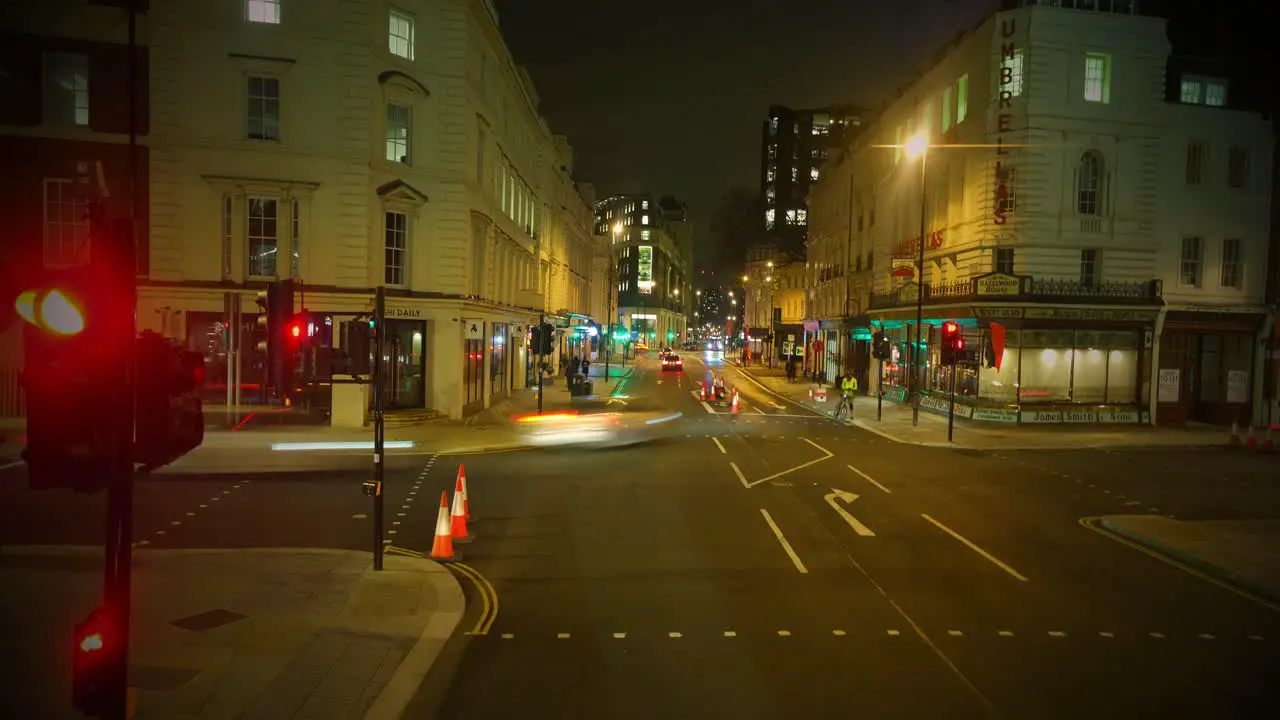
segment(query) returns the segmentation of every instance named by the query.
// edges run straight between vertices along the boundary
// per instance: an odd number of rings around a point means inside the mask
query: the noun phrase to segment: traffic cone
[[[707,388],[704,380],[700,385],[700,401],[706,402],[707,398]]]
[[[1254,429],[1251,425],[1246,441],[1245,439],[1245,446],[1248,451],[1256,451],[1257,447],[1257,438],[1254,431]]]
[[[1263,451],[1269,453],[1275,452],[1275,445],[1270,427],[1268,427],[1265,432],[1265,439],[1263,445]]]
[[[464,504],[465,495],[463,490],[461,476],[456,480],[451,515],[451,537],[454,542],[465,543],[475,539],[468,533]]]
[[[1241,439],[1239,433],[1238,421],[1233,421],[1231,429],[1231,433],[1229,441],[1229,445],[1236,446],[1241,444]]]
[[[737,389],[735,388],[732,395],[731,402],[731,413],[739,413],[739,397]]]
[[[430,555],[431,559],[443,562],[460,560],[460,556],[456,554],[453,547],[451,527],[447,495],[447,491],[443,491],[438,512],[434,541]]]
[[[460,483],[463,500],[463,508],[466,520],[471,523],[472,517],[469,508],[469,495],[465,472],[465,465],[460,463],[458,473],[458,479]]]

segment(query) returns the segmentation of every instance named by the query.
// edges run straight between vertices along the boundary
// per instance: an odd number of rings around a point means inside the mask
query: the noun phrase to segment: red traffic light
[[[301,329],[300,325],[296,323],[290,326],[290,333],[291,337],[295,338],[299,338],[301,335]]]
[[[959,327],[957,323],[950,321],[946,321],[941,328],[944,335],[953,335],[958,333]]]
[[[965,347],[965,342],[963,337],[957,337],[954,343],[954,348],[957,350],[963,350]]]

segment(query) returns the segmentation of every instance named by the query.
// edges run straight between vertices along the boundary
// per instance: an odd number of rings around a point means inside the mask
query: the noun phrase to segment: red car
[[[674,354],[667,354],[662,357],[662,370],[683,370],[682,358]]]

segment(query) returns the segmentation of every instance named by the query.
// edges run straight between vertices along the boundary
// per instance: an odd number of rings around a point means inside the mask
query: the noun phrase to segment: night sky
[[[719,198],[734,184],[755,188],[759,170],[760,127],[771,104],[807,107],[849,103],[875,107],[917,74],[936,51],[959,31],[971,27],[996,5],[994,0],[675,0],[496,0],[503,32],[518,64],[528,67],[542,101],[542,112],[554,132],[568,135],[575,152],[575,179],[595,184],[601,194],[646,191],[675,195],[689,203],[701,251],[707,249],[710,216]]]

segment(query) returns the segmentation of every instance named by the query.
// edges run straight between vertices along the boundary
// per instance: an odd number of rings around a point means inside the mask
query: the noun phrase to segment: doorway
[[[386,394],[385,401],[387,409],[419,409],[425,407],[425,345],[426,323],[419,320],[387,319],[386,324],[388,329],[385,345],[383,369],[383,381]]]

